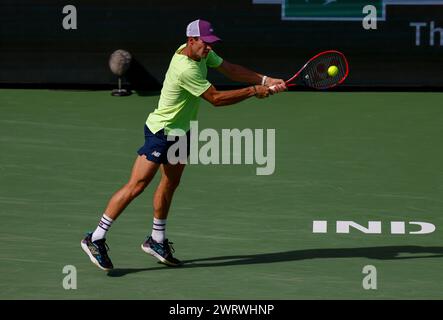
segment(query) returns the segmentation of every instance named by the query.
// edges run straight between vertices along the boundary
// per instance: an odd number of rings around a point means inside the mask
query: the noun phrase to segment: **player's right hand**
[[[268,96],[273,93],[272,92],[267,86],[258,85],[255,85],[256,92],[255,96],[260,99],[270,97]]]
[[[274,94],[288,90],[287,89],[286,85],[284,82],[281,84],[273,85],[269,87],[269,88],[271,92],[271,94]]]

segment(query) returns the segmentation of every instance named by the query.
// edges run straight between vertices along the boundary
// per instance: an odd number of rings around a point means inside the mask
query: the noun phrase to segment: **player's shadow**
[[[177,270],[190,268],[215,267],[245,265],[262,264],[303,260],[314,259],[341,258],[363,258],[383,260],[401,260],[412,259],[435,258],[443,257],[443,247],[404,246],[385,246],[383,247],[347,248],[329,249],[314,249],[298,250],[270,253],[247,255],[220,256],[194,259],[184,261],[184,265],[179,268],[172,268]],[[132,273],[164,269],[171,270],[165,266],[160,267],[116,269],[108,272],[108,276],[115,277],[120,277]]]
[[[137,59],[136,60],[135,56],[131,62],[131,65],[124,78],[129,82],[131,88],[136,91],[139,96],[157,96],[160,92],[161,86],[155,77],[149,73],[145,66]]]

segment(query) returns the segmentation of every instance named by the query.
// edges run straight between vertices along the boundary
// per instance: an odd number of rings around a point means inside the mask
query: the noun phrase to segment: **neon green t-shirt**
[[[177,49],[172,59],[166,74],[157,108],[148,116],[146,123],[151,132],[155,133],[164,128],[166,134],[173,129],[181,129],[187,132],[190,127],[190,121],[196,120],[198,112],[200,97],[212,84],[206,79],[207,73],[207,67],[216,68],[222,64],[223,60],[212,49],[208,54],[206,58],[203,58],[199,61],[194,61],[187,56],[179,53],[186,45],[186,43]]]

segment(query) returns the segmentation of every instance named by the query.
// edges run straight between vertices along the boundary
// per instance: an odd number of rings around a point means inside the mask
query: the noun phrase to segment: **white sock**
[[[96,229],[92,235],[92,240],[93,242],[97,240],[104,239],[107,232],[111,226],[113,219],[110,218],[105,214],[104,213]]]
[[[165,239],[166,219],[160,219],[154,218],[153,220],[153,224],[151,236],[156,242],[163,243]]]

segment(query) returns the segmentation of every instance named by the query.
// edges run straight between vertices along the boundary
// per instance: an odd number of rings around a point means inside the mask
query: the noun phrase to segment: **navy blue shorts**
[[[149,129],[146,125],[144,126],[145,144],[136,152],[140,155],[145,155],[147,159],[156,163],[161,164],[168,164],[169,162],[167,157],[168,151],[171,145],[178,141],[179,137],[175,137],[174,141],[168,141],[163,129],[154,134]],[[190,130],[187,133],[187,138],[186,159],[189,155],[190,151]],[[178,157],[178,149],[175,156]]]

